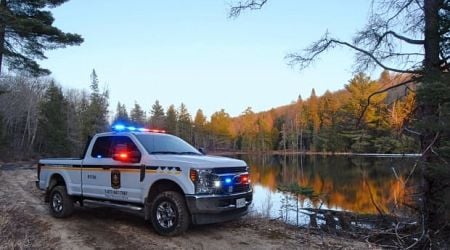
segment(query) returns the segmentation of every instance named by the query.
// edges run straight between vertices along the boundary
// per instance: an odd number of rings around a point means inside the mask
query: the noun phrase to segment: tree
[[[83,126],[83,115],[87,108],[88,100],[88,93],[84,90],[73,89],[69,89],[65,91],[64,96],[67,103],[67,112],[68,139],[70,146],[71,151],[70,154],[72,156],[78,156],[82,153],[86,143],[86,138],[82,137],[81,133]]]
[[[150,127],[153,128],[164,128],[165,126],[165,114],[164,109],[160,104],[158,100],[156,100],[154,104],[153,103],[152,108],[150,112],[151,113],[150,122]]]
[[[188,111],[184,103],[181,103],[181,104],[178,110],[178,122],[177,120],[178,128],[178,132],[180,137],[187,141],[191,142],[192,140],[192,121],[191,116]]]
[[[207,119],[205,115],[204,114],[202,109],[198,109],[196,113],[196,115],[194,119],[194,123],[195,127],[203,130],[207,123]]]
[[[249,151],[256,150],[258,127],[256,126],[257,118],[256,114],[253,112],[251,107],[248,107],[241,115],[239,118],[240,120],[240,125],[241,125],[238,132],[241,140],[240,144],[242,150],[247,150]]]
[[[416,130],[415,134],[419,134],[421,139],[421,150],[424,162],[424,176],[423,199],[424,229],[418,242],[425,243],[433,231],[442,233],[449,229],[450,214],[445,211],[450,211],[450,188],[448,184],[450,180],[450,151],[442,150],[442,145],[446,145],[450,136],[450,129],[448,125],[450,114],[450,79],[449,75],[450,65],[450,1],[446,0],[373,0],[371,15],[365,28],[357,33],[351,42],[343,41],[332,36],[328,32],[321,38],[312,44],[302,52],[287,55],[290,64],[303,69],[307,67],[326,51],[338,47],[347,47],[356,52],[356,70],[361,72],[368,68],[378,67],[393,72],[410,74],[414,76],[407,80],[399,82],[394,85],[370,94],[365,107],[369,106],[372,97],[398,87],[414,82],[418,83],[417,99]],[[236,17],[245,9],[259,9],[266,4],[268,0],[248,0],[238,2],[230,11],[230,16]],[[403,49],[412,47],[416,48],[411,50]]]
[[[359,117],[362,124],[366,126],[376,127],[383,118],[377,110],[384,109],[386,108],[383,102],[386,97],[386,93],[379,94],[370,99],[369,105],[367,105],[367,100],[370,95],[380,89],[379,84],[371,79],[363,73],[358,73],[354,78],[349,81],[349,84],[345,85],[346,90],[350,93],[350,98],[346,104],[345,108],[350,115],[350,116],[354,118],[353,124],[356,124]]]
[[[25,156],[32,153],[38,136],[38,122],[40,114],[39,107],[46,89],[49,79],[39,78],[31,78],[23,76],[10,76],[0,79],[0,88],[5,90],[5,94],[0,95],[0,113],[3,118],[4,138],[7,142],[7,148],[11,153],[12,156],[21,155]]]
[[[231,134],[230,129],[231,125],[231,121],[230,114],[226,113],[224,109],[220,109],[222,110],[213,113],[211,117],[210,128],[211,132],[216,136],[213,139],[213,145],[214,149],[220,148],[222,149],[226,148],[229,144],[231,139]]]
[[[146,118],[145,112],[143,111],[140,105],[136,102],[135,101],[134,107],[130,112],[130,119],[133,124],[139,126],[144,126]]]
[[[113,124],[117,122],[128,123],[130,120],[125,104],[121,104],[119,101],[116,108],[116,114],[114,118]]]
[[[338,113],[340,106],[339,100],[336,95],[327,90],[324,94],[319,100],[320,129],[320,135],[319,137],[320,145],[317,145],[319,150],[327,152],[335,152],[340,148],[338,134],[337,126],[338,122]]]
[[[65,33],[53,26],[54,19],[49,9],[56,7],[68,1],[69,0],[0,0],[0,75],[3,58],[11,69],[28,71],[33,75],[48,75],[50,71],[40,67],[40,65],[35,61],[45,59],[44,51],[50,49],[61,48],[68,46],[78,45],[83,42],[83,38],[79,34]]]
[[[88,103],[84,103],[85,107],[81,107],[84,111],[82,115],[82,121],[83,126],[82,131],[82,138],[84,139],[97,133],[106,131],[108,124],[108,102],[109,94],[107,90],[100,92],[98,84],[100,84],[95,70],[94,68],[90,76],[91,80],[91,86],[90,84],[91,91]]]
[[[41,115],[39,121],[40,136],[42,137],[40,148],[41,153],[54,157],[61,156],[67,156],[71,153],[68,137],[67,110],[68,104],[64,97],[60,87],[59,87],[52,81],[45,92],[44,99],[40,106]]]
[[[310,98],[307,101],[308,108],[307,109],[308,114],[310,123],[310,127],[312,134],[311,133],[312,141],[312,145],[311,149],[316,151],[317,141],[317,136],[319,132],[320,127],[319,106],[319,100],[315,92],[315,91],[314,87],[311,92]]]
[[[166,118],[165,125],[166,123],[166,128],[169,133],[177,135],[178,133],[178,115],[174,105],[170,105],[166,113]]]
[[[195,146],[197,146],[206,147],[207,143],[206,136],[206,131],[207,119],[202,110],[203,109],[198,109],[195,116],[193,125],[194,135],[194,140],[193,142]]]

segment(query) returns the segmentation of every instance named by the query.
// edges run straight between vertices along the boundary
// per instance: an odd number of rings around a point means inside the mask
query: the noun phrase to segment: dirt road
[[[192,227],[183,236],[168,238],[157,235],[141,215],[110,208],[77,207],[76,213],[72,217],[65,219],[56,219],[50,216],[47,205],[43,200],[43,193],[35,188],[34,181],[36,177],[36,170],[34,165],[27,163],[0,163],[0,249],[25,248],[103,249],[231,249],[298,249],[311,248],[315,249],[332,248],[359,249],[372,247],[365,243],[307,231],[294,229],[277,222],[247,217],[237,221],[219,224]]]

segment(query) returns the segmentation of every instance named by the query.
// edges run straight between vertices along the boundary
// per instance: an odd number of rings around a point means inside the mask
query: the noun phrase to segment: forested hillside
[[[68,89],[64,90],[50,78],[39,78],[20,76],[12,76],[2,77],[0,83],[0,145],[1,159],[27,158],[35,156],[79,156],[88,136],[108,129],[109,125],[108,118],[108,91],[99,91],[98,79],[94,70],[91,75],[91,87],[90,92],[77,89]]]
[[[391,74],[384,71],[378,80],[373,80],[361,73],[354,76],[341,90],[334,92],[327,91],[323,96],[317,96],[313,88],[310,96],[306,99],[300,98],[288,105],[275,108],[265,112],[255,113],[250,106],[237,117],[232,117],[222,109],[212,114],[210,118],[206,117],[200,108],[193,117],[182,102],[178,107],[172,104],[165,109],[157,99],[151,107],[142,107],[137,103],[128,111],[124,104],[118,103],[114,114],[109,115],[108,90],[100,90],[98,78],[94,70],[91,75],[90,91],[75,89],[64,89],[49,78],[38,78],[19,76],[2,77],[0,84],[0,147],[3,157],[58,156],[78,156],[82,149],[87,138],[95,133],[109,130],[110,122],[120,122],[160,129],[179,136],[198,147],[203,147],[211,151],[235,151],[268,152],[274,150],[287,151],[401,153],[417,152],[419,146],[417,140],[408,128],[409,116],[415,105],[414,85],[398,90],[371,96],[369,106],[367,106],[369,96],[378,90],[383,89],[403,80],[408,76]]]

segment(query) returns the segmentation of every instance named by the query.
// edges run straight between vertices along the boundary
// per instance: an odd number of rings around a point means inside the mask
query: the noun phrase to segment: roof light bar
[[[116,124],[112,125],[112,130],[115,132],[134,132],[136,131],[141,132],[145,132],[162,133],[166,133],[166,131],[165,130],[155,129],[150,129],[142,127],[128,126],[127,126],[123,124]]]

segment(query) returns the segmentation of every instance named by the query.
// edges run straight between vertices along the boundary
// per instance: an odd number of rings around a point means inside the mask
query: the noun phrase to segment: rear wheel
[[[59,218],[64,218],[69,216],[73,213],[74,209],[74,203],[72,197],[70,197],[67,193],[66,187],[64,186],[56,186],[51,190],[50,195],[50,205],[49,203],[50,212],[54,217]]]
[[[173,236],[178,235],[186,231],[189,226],[190,218],[184,198],[180,193],[172,191],[165,191],[156,196],[156,197],[152,203],[150,210],[151,221],[154,228],[158,234],[166,236]]]

